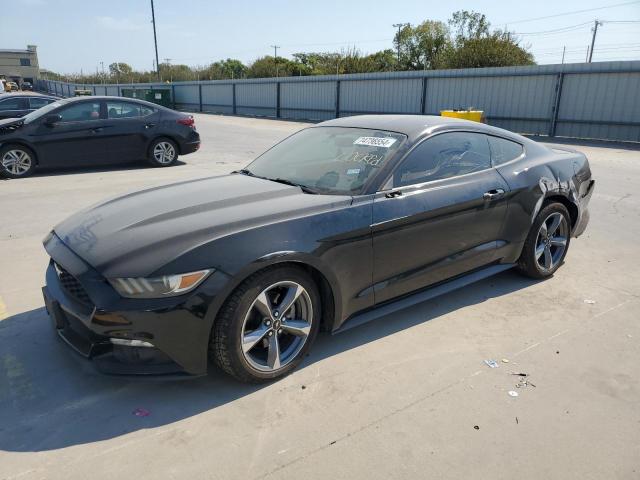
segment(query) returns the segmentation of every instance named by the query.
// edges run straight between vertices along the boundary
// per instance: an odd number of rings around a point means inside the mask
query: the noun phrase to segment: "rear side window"
[[[394,187],[409,185],[453,177],[487,169],[491,167],[489,146],[485,135],[476,133],[463,132],[441,134],[426,140],[416,147],[404,160],[394,174],[393,183]]]
[[[136,118],[151,115],[155,111],[151,108],[143,105],[127,102],[116,101],[112,102],[107,102],[107,113],[109,119],[124,118]]]
[[[33,109],[37,109],[47,105],[53,101],[53,100],[48,99],[44,98],[32,97],[34,98],[29,98],[30,108]]]
[[[57,113],[62,116],[61,122],[68,122],[83,121],[98,120],[100,117],[100,106],[99,102],[83,102],[81,103],[77,103],[62,109]]]
[[[523,146],[516,142],[497,137],[489,136],[488,138],[491,151],[491,157],[494,165],[497,166],[517,158],[523,154]]]

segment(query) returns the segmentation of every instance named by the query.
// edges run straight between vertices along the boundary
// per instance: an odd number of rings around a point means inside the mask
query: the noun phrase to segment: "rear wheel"
[[[167,138],[160,138],[153,141],[149,149],[149,161],[153,166],[162,167],[166,167],[174,164],[178,157],[178,149],[176,143]]]
[[[541,279],[552,276],[563,262],[569,247],[571,230],[570,217],[566,207],[560,203],[552,203],[547,205],[539,212],[526,240],[521,256],[518,262],[518,268],[520,272],[532,278]]]
[[[22,178],[31,175],[35,167],[35,156],[32,150],[26,147],[19,145],[8,145],[0,149],[0,174],[9,178]]]
[[[317,287],[309,275],[302,269],[291,266],[269,268],[250,277],[237,288],[222,308],[215,324],[210,346],[210,355],[219,367],[231,375],[242,381],[256,383],[283,377],[295,369],[311,346],[317,334],[320,322],[320,298]]]

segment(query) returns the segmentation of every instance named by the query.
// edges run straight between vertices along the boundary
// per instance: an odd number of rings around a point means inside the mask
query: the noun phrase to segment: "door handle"
[[[385,198],[394,198],[398,197],[402,195],[402,192],[397,190],[396,191],[392,191],[385,194]]]
[[[97,127],[90,130],[93,133],[99,133],[103,131],[103,127]]]
[[[151,128],[155,126],[155,124],[151,123],[147,124],[145,124],[144,128],[147,129]]]
[[[499,198],[503,196],[505,192],[504,189],[497,188],[499,189],[493,189],[483,194],[483,199],[486,200],[494,200]]]

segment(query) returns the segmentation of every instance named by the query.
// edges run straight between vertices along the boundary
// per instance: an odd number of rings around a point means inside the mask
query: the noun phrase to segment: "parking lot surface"
[[[222,174],[241,167],[263,150],[305,125],[301,123],[195,114],[196,124],[202,136],[202,149],[171,169],[152,169],[141,165],[114,169],[42,172],[23,180],[0,181],[0,479],[173,478],[243,479],[278,478],[388,479],[392,478],[627,479],[640,477],[640,198],[640,150],[630,147],[574,146],[589,156],[597,186],[591,202],[591,222],[585,234],[571,243],[565,265],[549,280],[539,283],[508,272],[336,336],[321,333],[310,355],[295,373],[276,383],[260,386],[242,385],[213,369],[206,378],[177,382],[107,377],[96,373],[56,338],[44,309],[40,290],[47,258],[40,241],[52,227],[67,216],[106,197],[185,179]],[[516,386],[522,378],[511,373],[528,373],[529,386]],[[486,359],[496,359],[498,368],[487,367]]]

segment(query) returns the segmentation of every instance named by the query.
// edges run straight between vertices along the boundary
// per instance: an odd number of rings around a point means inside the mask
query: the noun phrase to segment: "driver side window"
[[[466,174],[491,168],[490,152],[487,138],[484,134],[465,132],[454,132],[437,135],[422,142],[406,157],[393,175],[393,186],[397,187],[427,182]]]

